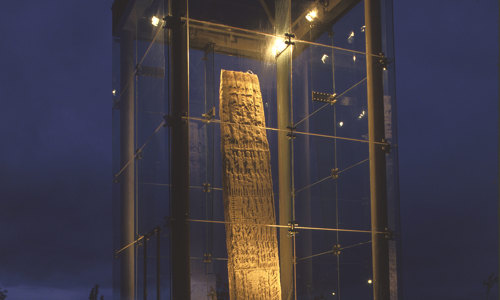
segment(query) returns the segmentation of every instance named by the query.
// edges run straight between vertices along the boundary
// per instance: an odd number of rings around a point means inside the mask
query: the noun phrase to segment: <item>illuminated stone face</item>
[[[265,129],[265,120],[259,82],[257,75],[240,72],[221,70],[220,99],[221,141],[223,168],[223,196],[226,221],[233,224],[226,224],[226,238],[228,257],[228,272],[230,296],[232,300],[242,299],[281,300],[281,294],[277,237],[276,229],[261,225],[266,224],[275,224],[275,217],[269,147]]]

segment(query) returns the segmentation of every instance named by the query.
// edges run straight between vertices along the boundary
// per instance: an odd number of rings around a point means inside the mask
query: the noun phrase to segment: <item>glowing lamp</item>
[[[286,49],[287,45],[284,40],[280,39],[281,38],[276,38],[272,47],[271,51],[274,56],[275,56],[279,54]]]
[[[312,22],[318,17],[318,13],[316,9],[309,11],[306,15],[305,17],[307,21]]]
[[[158,17],[154,16],[151,18],[151,24],[156,27],[160,23],[160,19]]]

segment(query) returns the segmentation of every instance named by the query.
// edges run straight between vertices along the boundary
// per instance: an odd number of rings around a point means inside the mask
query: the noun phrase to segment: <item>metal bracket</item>
[[[143,158],[143,154],[142,149],[138,149],[135,151],[134,158],[138,160],[144,159]]]
[[[341,252],[342,249],[340,244],[337,244],[333,245],[332,249],[332,253],[337,256],[338,256],[342,253]]]
[[[208,193],[210,193],[212,190],[210,183],[203,183],[203,192]]]
[[[386,57],[385,56],[383,52],[382,52],[377,55],[381,56],[378,60],[379,65],[381,66],[383,70],[387,70],[388,65],[392,62]]]
[[[291,33],[285,33],[284,36],[285,36],[285,40],[284,42],[286,45],[287,46],[278,53],[276,53],[275,57],[277,58],[290,46],[296,45],[295,44],[292,40],[292,38],[295,38],[295,34]]]
[[[391,146],[385,138],[382,138],[381,142],[384,143],[381,147],[382,150],[387,154],[389,154],[391,150]]]
[[[215,117],[215,106],[214,106],[207,112],[203,114],[202,113],[202,117],[206,120],[202,121],[205,123],[210,123]]]
[[[339,177],[339,170],[338,168],[335,168],[331,169],[331,177],[334,179],[338,179]]]
[[[295,38],[295,34],[291,33],[286,33],[284,34],[287,39],[286,41],[285,39],[285,44],[290,45],[295,45],[295,44],[292,40],[292,38]]]
[[[312,91],[312,100],[315,101],[326,103],[330,103],[332,105],[336,103],[337,101],[337,94],[335,93],[331,94]]]
[[[203,256],[203,261],[202,259],[203,263],[209,264],[207,263],[212,263],[212,254],[210,253],[204,253]]]
[[[294,133],[294,132],[296,129],[296,127],[292,125],[285,127],[291,131],[288,133],[287,134],[288,139],[291,140],[295,139],[296,137]]]
[[[176,17],[169,15],[162,19],[165,21],[163,28],[171,29],[176,25],[182,25],[186,22],[183,20],[182,21],[180,17]]]
[[[164,127],[173,127],[182,123],[186,123],[188,122],[187,113],[182,113],[181,116],[164,115],[163,118],[165,122],[164,123]]]
[[[384,237],[385,239],[389,240],[393,240],[394,238],[394,232],[389,229],[390,228],[385,228]]]
[[[289,229],[288,228],[288,233],[289,237],[291,237],[295,236],[298,232],[299,231],[295,228],[299,225],[295,222],[297,221],[292,221],[288,223]]]

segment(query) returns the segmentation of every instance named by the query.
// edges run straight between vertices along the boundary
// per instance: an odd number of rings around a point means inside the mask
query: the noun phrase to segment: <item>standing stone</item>
[[[232,223],[226,225],[226,238],[228,257],[228,271],[230,300],[281,300],[281,294],[277,237],[276,228],[247,224],[276,224],[274,205],[269,146],[266,134],[264,112],[260,87],[257,75],[248,73],[221,70],[220,97],[221,141],[223,168],[223,193],[225,220]]]

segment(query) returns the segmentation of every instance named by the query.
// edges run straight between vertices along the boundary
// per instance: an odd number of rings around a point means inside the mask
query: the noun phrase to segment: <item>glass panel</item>
[[[366,68],[365,56],[340,50],[336,50],[322,46],[308,45],[303,51],[295,57],[293,64],[294,116],[294,122],[298,131],[302,131],[356,139],[367,140]]]
[[[297,261],[293,287],[298,299],[369,298],[373,295],[368,281],[371,277],[370,193],[364,23],[363,1],[291,1],[291,39],[274,35],[276,1],[189,0],[189,17],[180,18],[188,32],[189,114],[183,117],[189,128],[189,195],[189,199],[191,299],[229,299],[229,290],[222,177],[221,128],[219,96],[221,70],[248,72],[258,75],[263,102],[266,132],[271,154],[274,208],[279,216],[278,136],[281,132],[290,134],[291,155],[289,178],[298,232],[289,239],[295,244]],[[134,97],[134,125],[135,157],[130,158],[130,166],[135,166],[135,244],[135,286],[137,296],[146,290],[152,299],[156,293],[156,266],[159,261],[162,299],[171,299],[170,208],[171,178],[176,175],[171,168],[170,117],[170,48],[168,41],[170,30],[162,28],[173,19],[165,20],[168,6],[164,0],[135,1],[122,28],[133,32],[133,46],[134,80],[120,88],[120,74],[115,70],[113,82],[115,107],[119,108],[119,96],[124,87],[132,89]],[[386,139],[395,145],[395,107],[394,90],[390,83],[395,75],[390,67],[384,74]],[[290,78],[291,127],[278,130],[277,91],[283,86],[287,88],[286,78]],[[397,183],[397,153],[393,150],[387,157],[389,205],[395,215],[398,210]],[[277,77],[277,58],[284,49],[292,52],[290,72],[281,83]],[[114,110],[114,173],[120,173],[119,137],[120,121],[119,110]],[[120,184],[114,188],[114,206],[120,208]],[[161,228],[160,255],[156,252],[156,228]],[[114,53],[115,65],[119,63],[119,40],[115,39]],[[391,214],[390,225],[397,229],[398,218]],[[115,249],[119,247],[119,229],[115,229]],[[113,273],[116,280],[120,270],[117,262]],[[390,41],[383,46],[392,56]],[[119,219],[114,219],[114,227],[119,228]],[[272,228],[279,228],[277,224],[264,224]],[[115,280],[115,291],[119,290],[119,281]],[[293,229],[284,225],[282,232]]]
[[[357,1],[357,4],[351,9],[333,25],[332,30],[334,37],[333,45],[337,47],[364,52],[366,50],[365,46],[364,7],[364,1]]]
[[[112,160],[112,172],[113,176],[118,173],[121,167],[120,164],[120,113],[115,104],[115,103],[119,102],[120,84],[120,39],[115,37],[112,42],[112,51],[113,58],[112,62],[113,66],[112,75],[113,73],[111,96],[112,94],[112,100],[111,104],[112,108],[112,149],[113,153]],[[120,213],[121,209],[120,194],[120,185],[114,180],[112,187],[112,201],[113,213],[112,217],[113,227],[113,249],[115,250],[121,248],[120,237]],[[116,258],[113,262],[113,299],[118,299],[116,291],[118,291],[120,286],[120,266]]]
[[[227,268],[227,257],[226,246],[224,242],[225,238],[225,228],[224,224],[201,223],[191,222],[191,241],[192,245],[197,245],[197,247],[191,247],[191,295],[192,299],[229,299],[229,294]],[[213,297],[217,294],[217,298]]]
[[[165,30],[163,26],[163,17],[165,16],[164,1],[160,0],[153,1],[141,1],[135,5],[134,16],[136,39],[135,49],[136,53],[136,66],[134,91],[135,99],[135,117],[136,171],[137,180],[136,189],[136,229],[138,235],[143,235],[165,223],[165,216],[170,215],[170,205],[168,201],[170,193],[170,175],[168,127],[164,126],[165,122],[164,116],[168,113],[168,89],[169,75],[165,70],[167,65],[168,49],[164,42]]]
[[[120,100],[122,93],[130,93],[133,97],[134,144],[131,157],[126,158],[127,163],[118,168],[114,168],[114,174],[120,175],[127,169],[133,169],[135,174],[134,191],[134,220],[127,220],[134,225],[134,235],[135,241],[131,244],[125,245],[118,243],[114,249],[118,250],[126,247],[134,249],[135,263],[131,269],[135,271],[135,290],[137,295],[143,295],[146,289],[151,298],[157,294],[157,287],[161,295],[170,295],[170,283],[169,236],[166,229],[167,217],[170,213],[170,174],[168,130],[164,125],[164,115],[168,113],[168,83],[169,79],[166,60],[168,56],[168,48],[165,43],[165,33],[163,19],[166,14],[163,0],[135,1],[132,9],[123,11],[123,27],[118,31],[121,36],[125,31],[133,41],[130,48],[125,45],[130,61],[131,80],[120,85],[119,73],[113,82],[114,96],[114,105],[117,122],[115,136],[119,137],[119,122],[121,105]],[[117,254],[114,275],[116,279],[120,277],[120,259],[122,252]],[[117,176],[116,195],[120,193],[120,176]],[[116,299],[120,299],[120,292],[117,284],[114,294]],[[120,212],[119,195],[114,211]],[[114,154],[120,153],[119,142]],[[115,225],[119,236],[119,220]],[[157,283],[160,278],[162,283],[158,288]],[[118,63],[123,63],[118,55]]]
[[[297,236],[297,294],[299,299],[371,299],[371,285],[367,282],[371,277],[371,251],[370,234],[362,233],[341,233],[318,231],[306,232],[302,231]]]
[[[258,76],[262,96],[267,127],[272,127],[276,126],[276,102],[275,87],[276,83],[275,76],[275,65],[267,61],[261,61],[243,56],[231,56],[220,53],[211,54],[219,48],[213,49],[208,43],[206,51],[196,50],[194,49],[190,50],[190,117],[199,118],[205,118],[207,117],[219,120],[219,97],[218,93],[220,85],[220,78],[221,70],[227,70],[254,73]]]
[[[222,0],[189,0],[189,18],[197,20],[207,21],[220,24],[268,33],[273,33],[274,11],[274,1],[265,1],[243,0],[238,1]]]
[[[222,159],[220,135],[220,120],[208,122],[200,120],[196,118],[191,118],[190,123],[190,163],[190,219],[224,221],[224,210],[222,196]],[[275,205],[277,208],[278,202],[277,192],[278,190],[278,172],[277,147],[270,147],[271,161],[271,170],[273,185]],[[277,131],[270,128],[267,131],[267,138],[270,145],[276,145],[277,135]],[[205,138],[205,132],[213,133],[213,138]],[[224,239],[218,242],[223,243]]]
[[[292,31],[295,35],[295,39],[305,42],[312,42],[335,47],[362,52],[365,52],[364,22],[364,6],[363,1],[316,1],[312,2],[296,0],[291,0],[292,18]]]

